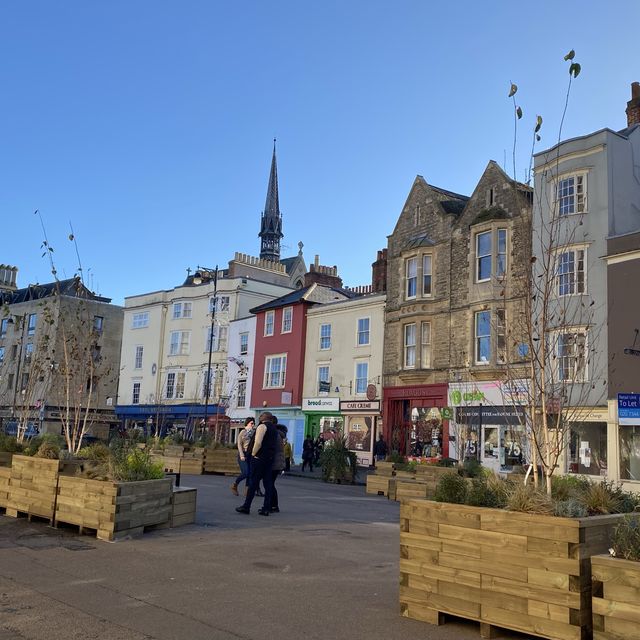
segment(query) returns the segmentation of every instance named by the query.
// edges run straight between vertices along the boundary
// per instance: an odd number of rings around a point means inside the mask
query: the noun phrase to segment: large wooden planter
[[[592,599],[593,614],[594,640],[640,640],[640,562],[636,562],[602,555],[592,557],[593,601]]]
[[[480,621],[482,635],[491,635],[494,626],[559,640],[588,640],[592,629],[590,556],[606,551],[613,527],[621,516],[601,516],[577,519],[552,517],[420,500],[406,500],[401,505],[400,589],[401,612],[405,616],[434,624],[442,624],[445,613]]]
[[[17,517],[19,513],[53,519],[55,507],[57,485],[60,467],[60,461],[19,455],[13,455],[9,485],[9,492],[6,511],[7,516]]]
[[[205,448],[204,471],[211,473],[219,473],[227,475],[239,475],[240,471],[237,459],[238,453],[237,449],[225,448]]]
[[[127,536],[141,534],[147,526],[169,524],[171,514],[172,482],[171,478],[133,482],[113,482],[93,480],[83,478],[60,476],[58,484],[58,492],[55,515],[57,521],[97,530],[97,538],[104,540],[113,540]]]
[[[389,496],[389,490],[390,482],[394,482],[392,476],[380,475],[376,474],[368,474],[366,482],[366,494]]]
[[[0,467],[0,507],[5,509],[8,505],[9,487],[9,482],[11,473],[11,469],[8,467]]]
[[[12,462],[13,453],[9,452],[0,451],[0,467],[10,467]]]

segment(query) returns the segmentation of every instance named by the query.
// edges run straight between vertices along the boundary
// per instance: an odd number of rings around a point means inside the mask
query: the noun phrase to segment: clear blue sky
[[[51,280],[48,264],[41,256],[42,230],[33,210],[41,210],[60,274],[72,276],[78,263],[67,235],[72,221],[88,285],[121,304],[125,296],[176,286],[184,279],[187,267],[225,265],[235,251],[258,255],[259,218],[265,200],[273,137],[277,137],[281,208],[284,219],[284,256],[295,254],[301,239],[308,264],[319,253],[321,264],[337,265],[346,285],[369,284],[371,263],[390,235],[416,173],[435,185],[469,195],[490,158],[511,170],[512,106],[507,97],[510,80],[519,84],[518,101],[525,113],[521,138],[539,112],[544,118],[542,148],[555,142],[568,74],[563,55],[573,47],[583,72],[575,81],[563,137],[580,135],[606,127],[623,129],[631,81],[640,80],[637,46],[640,3],[636,0],[541,2],[430,2],[426,0],[218,1],[112,0],[101,2],[63,1],[4,2],[0,8],[0,130],[0,262],[19,266],[19,285]],[[518,179],[523,177],[530,139],[519,150]]]

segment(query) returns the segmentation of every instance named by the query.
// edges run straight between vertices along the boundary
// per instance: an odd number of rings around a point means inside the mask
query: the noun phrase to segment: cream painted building
[[[316,437],[319,433],[341,429],[349,440],[350,448],[357,453],[359,464],[367,466],[373,463],[372,448],[378,433],[382,433],[381,404],[383,343],[386,294],[372,294],[334,303],[319,305],[309,310],[307,318],[302,410],[305,416],[305,433]]]
[[[163,432],[173,427],[192,434],[195,427],[202,426],[205,413],[209,427],[228,421],[224,416],[229,402],[229,384],[237,382],[238,367],[229,361],[229,324],[235,319],[249,316],[249,309],[291,291],[285,265],[237,253],[227,269],[217,271],[217,282],[213,272],[203,269],[188,277],[182,285],[172,289],[128,297],[125,301],[124,320],[117,413],[126,426],[146,427],[150,432],[159,428]],[[208,399],[205,384],[207,371],[211,371]]]

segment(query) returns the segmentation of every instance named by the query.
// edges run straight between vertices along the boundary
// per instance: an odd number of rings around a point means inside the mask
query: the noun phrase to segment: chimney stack
[[[377,260],[372,265],[372,287],[374,292],[379,293],[386,292],[387,282],[387,248],[377,251]]]
[[[636,124],[640,124],[640,82],[633,82],[631,86],[631,99],[627,104],[626,112],[627,118],[627,126],[630,127]]]

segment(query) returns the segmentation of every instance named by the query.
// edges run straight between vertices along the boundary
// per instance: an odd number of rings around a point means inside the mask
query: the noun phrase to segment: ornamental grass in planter
[[[592,499],[588,507],[578,491],[559,482],[567,500],[575,501],[574,517],[557,516],[558,504],[533,488],[517,482],[505,482],[494,476],[466,479],[453,472],[441,478],[436,491],[436,500],[405,500],[401,506],[400,603],[403,615],[435,624],[441,624],[446,613],[481,622],[481,633],[490,635],[494,626],[559,640],[584,640],[592,636],[590,556],[607,550],[612,529],[622,516],[615,514],[589,516],[588,513],[601,513],[603,504]],[[609,490],[601,493],[619,498],[613,502],[620,508],[631,504],[615,486],[607,485]],[[567,513],[567,505],[563,504],[558,511]]]
[[[624,517],[615,527],[610,554],[595,556],[591,559],[593,586],[593,597],[592,601],[593,615],[594,640],[640,640],[640,514],[631,514]]]

